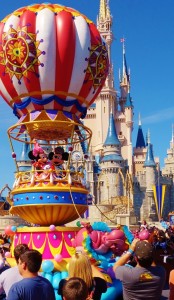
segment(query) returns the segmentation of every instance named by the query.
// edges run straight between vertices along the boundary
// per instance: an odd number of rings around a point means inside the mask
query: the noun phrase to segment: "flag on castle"
[[[153,188],[154,197],[156,208],[157,213],[159,221],[161,220],[163,211],[164,203],[165,199],[166,185],[154,185]]]

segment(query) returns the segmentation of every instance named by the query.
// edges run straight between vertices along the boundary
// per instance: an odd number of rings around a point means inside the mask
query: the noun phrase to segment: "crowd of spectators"
[[[150,231],[150,236],[148,240],[141,240],[138,238],[134,238],[128,249],[120,257],[116,259],[113,268],[116,279],[121,281],[123,290],[122,299],[131,300],[142,300],[146,299],[155,300],[160,300],[164,286],[167,282],[170,291],[169,296],[170,300],[174,299],[174,235],[174,228],[167,228],[165,231],[157,228],[149,228],[145,223],[146,229]],[[16,266],[11,267],[7,262],[5,258],[5,251],[9,251],[8,240],[0,244],[0,300],[56,300],[55,292],[50,281],[39,274],[42,262],[42,256],[39,251],[29,249],[28,245],[24,244],[17,245],[14,250],[14,257],[16,262]],[[107,290],[107,283],[103,275],[91,262],[89,258],[84,251],[77,251],[71,258],[69,262],[68,276],[60,281],[57,290],[63,300],[100,300],[102,296]]]

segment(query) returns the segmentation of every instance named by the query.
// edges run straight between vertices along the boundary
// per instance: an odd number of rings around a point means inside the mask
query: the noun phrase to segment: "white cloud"
[[[147,124],[160,123],[165,121],[163,120],[168,120],[173,119],[174,121],[174,107],[169,107],[171,108],[168,108],[158,111],[155,113],[146,117],[142,118],[142,122],[143,124]]]

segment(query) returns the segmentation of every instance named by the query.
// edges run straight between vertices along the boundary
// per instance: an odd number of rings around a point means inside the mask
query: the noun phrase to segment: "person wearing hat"
[[[160,300],[162,292],[165,282],[166,273],[164,268],[159,265],[155,265],[153,258],[154,253],[152,245],[146,240],[141,241],[138,239],[134,239],[127,252],[122,255],[113,266],[113,269],[115,273],[116,278],[120,280],[123,286],[123,298],[126,300],[145,300],[143,299]],[[132,255],[136,261],[136,267],[129,266],[128,263]]]

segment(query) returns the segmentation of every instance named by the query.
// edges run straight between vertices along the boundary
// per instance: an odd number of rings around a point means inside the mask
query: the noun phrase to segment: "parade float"
[[[75,252],[77,248],[82,247],[105,276],[108,283],[108,292],[102,295],[102,299],[115,299],[120,293],[120,283],[116,280],[112,271],[112,257],[119,255],[128,248],[129,238],[122,229],[117,228],[112,230],[104,223],[91,225],[82,218],[88,207],[88,189],[85,174],[85,164],[88,159],[88,152],[92,132],[83,123],[88,107],[93,103],[103,86],[109,70],[109,63],[106,45],[99,32],[93,22],[79,12],[71,8],[55,4],[42,3],[20,8],[0,21],[0,95],[11,108],[18,119],[17,123],[8,129],[8,135],[16,168],[14,184],[10,194],[10,214],[18,216],[28,222],[29,226],[20,227],[8,226],[5,230],[6,234],[11,236],[12,242],[11,252],[7,254],[10,264],[14,265],[13,251],[15,246],[20,243],[27,243],[30,248],[39,250],[43,256],[42,271],[44,276],[51,281],[55,290],[56,299],[60,299],[56,292],[60,279],[67,277],[67,265],[70,258]],[[28,155],[31,160],[31,168],[26,171],[21,171],[18,165],[16,148],[19,143],[27,144],[31,147]],[[77,219],[81,220],[77,227],[68,227],[66,224]]]

